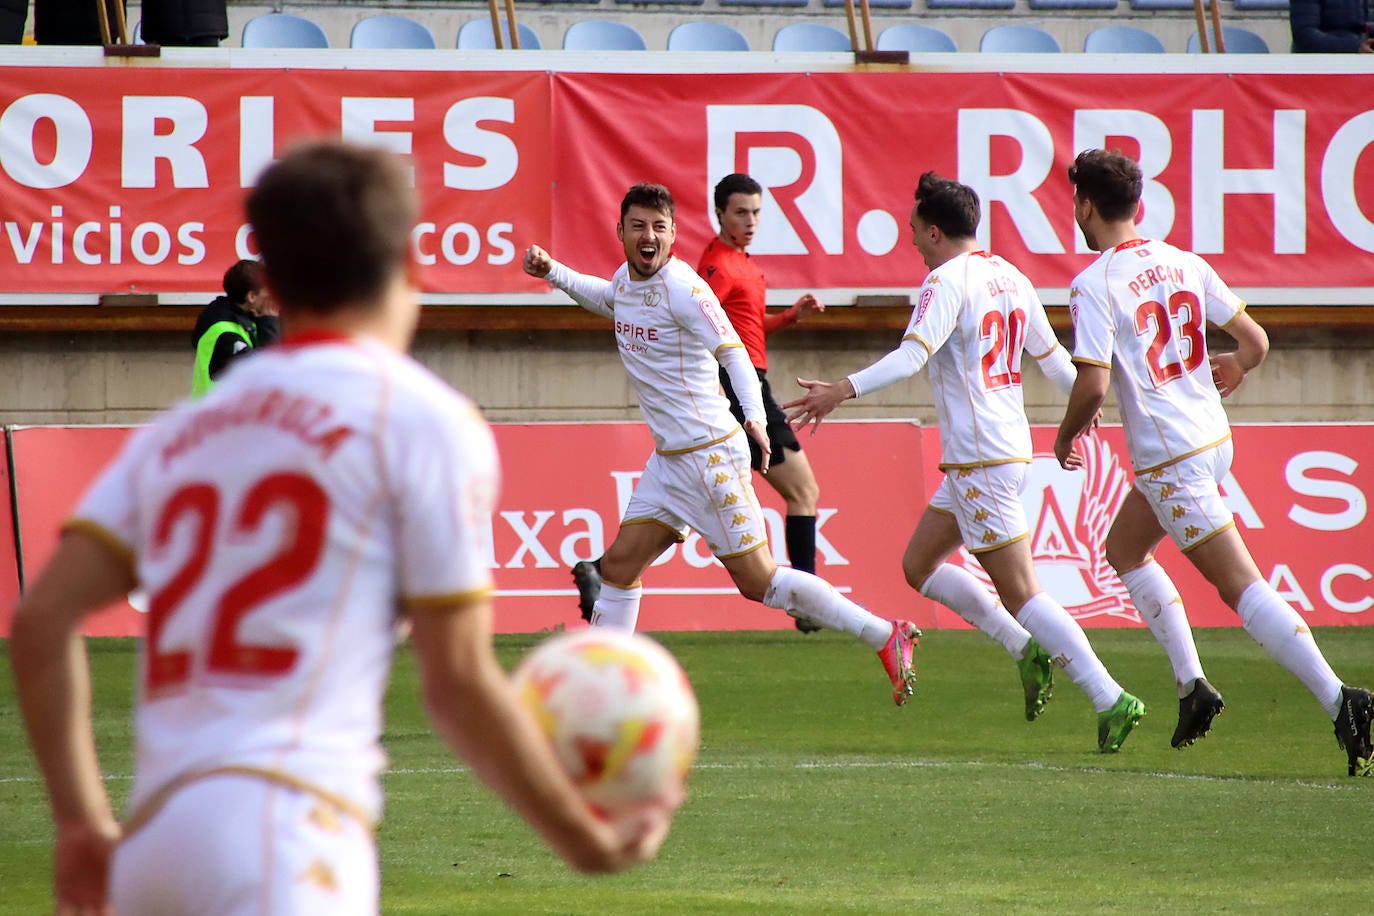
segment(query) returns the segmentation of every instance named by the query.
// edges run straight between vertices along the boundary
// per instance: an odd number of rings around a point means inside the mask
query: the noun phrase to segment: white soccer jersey
[[[913,341],[928,354],[929,374],[933,390],[942,446],[941,468],[976,467],[1015,461],[1030,461],[1033,455],[1029,425],[1025,415],[1021,380],[1022,352],[1040,360],[1052,355],[1059,346],[1033,284],[1018,270],[1002,258],[981,251],[961,254],[933,269],[925,279],[904,337],[904,347]]]
[[[1211,373],[1205,338],[1207,321],[1223,327],[1246,307],[1202,258],[1161,241],[1138,238],[1104,252],[1074,280],[1070,295],[1070,310],[1075,330],[1074,360],[1110,368],[1132,464],[1139,474],[1223,442],[1230,434],[1229,424]]]
[[[244,768],[335,796],[371,820],[380,814],[381,708],[392,656],[397,605],[422,608],[484,595],[493,585],[482,539],[498,486],[498,464],[491,432],[472,404],[410,359],[366,339],[319,337],[266,349],[235,370],[204,399],[174,409],[138,432],[84,498],[69,525],[94,531],[129,552],[150,606],[136,718],[137,768],[129,807],[135,812],[167,789],[210,769]]]
[[[686,264],[674,256],[648,280],[631,280],[628,265],[622,265],[609,281],[576,273],[556,261],[547,278],[589,309],[613,319],[619,354],[635,389],[642,412],[660,453],[671,454],[697,449],[730,436],[739,426],[720,387],[718,361],[725,350],[739,348],[752,388],[736,384],[747,416],[764,419],[758,382],[738,336],[710,287]]]

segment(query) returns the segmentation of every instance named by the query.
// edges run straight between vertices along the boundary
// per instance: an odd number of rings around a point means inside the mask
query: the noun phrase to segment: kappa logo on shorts
[[[736,504],[739,500],[739,497],[736,493],[732,492],[725,496],[722,502],[721,508],[728,508]]]
[[[1179,505],[1173,507],[1171,511],[1173,520],[1177,520],[1183,517],[1189,511],[1187,507]]]
[[[316,859],[306,869],[298,879],[298,883],[311,884],[330,893],[337,893],[339,889],[337,877],[333,868],[322,860]]]
[[[1203,531],[1200,527],[1193,525],[1188,525],[1184,531],[1184,536],[1186,540],[1192,540],[1199,536]]]
[[[1159,492],[1159,497],[1161,500],[1168,499],[1175,493],[1177,488],[1175,484],[1166,483],[1161,486]]]
[[[1002,536],[1000,532],[989,530],[982,535],[982,541],[986,544],[990,544],[1000,539]]]
[[[984,521],[991,515],[986,509],[980,508],[974,513],[974,522],[980,522]]]
[[[982,491],[976,486],[971,486],[966,490],[965,499],[975,499],[982,495]]]
[[[1028,528],[1027,540],[1041,585],[1078,620],[1105,616],[1135,623],[1140,622],[1124,587],[1106,560],[1103,548],[1112,520],[1131,487],[1129,473],[1110,445],[1097,435],[1086,440],[1083,447],[1084,467],[1078,471],[1064,471],[1047,448],[1037,451],[1029,468],[1022,497]],[[960,548],[960,565],[990,588],[991,583],[982,567],[966,548]],[[982,546],[982,531],[975,533],[975,543]]]
[[[958,468],[956,476],[961,479],[965,478],[973,474],[974,470],[970,468]]]
[[[750,520],[750,515],[745,512],[736,512],[731,520],[731,525],[736,526],[748,523]]]
[[[740,540],[740,547],[746,547],[755,543],[756,539],[751,533],[745,533]]]
[[[723,459],[719,453],[712,452],[708,455],[707,462],[707,467],[713,467],[723,462]]]
[[[715,479],[715,484],[720,485],[729,482],[731,478],[729,474],[725,472],[717,472]]]

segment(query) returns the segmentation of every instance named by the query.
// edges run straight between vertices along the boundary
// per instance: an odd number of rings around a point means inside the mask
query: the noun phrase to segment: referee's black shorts
[[[764,408],[766,428],[771,450],[770,467],[785,463],[787,450],[799,452],[801,447],[795,433],[786,420],[786,415],[774,399],[764,370],[755,368],[760,383]],[[727,371],[722,368],[719,373],[722,386],[729,400],[731,412],[742,425],[745,420],[743,410],[730,382]],[[758,444],[749,438],[752,468],[757,471],[761,468],[762,454]]]

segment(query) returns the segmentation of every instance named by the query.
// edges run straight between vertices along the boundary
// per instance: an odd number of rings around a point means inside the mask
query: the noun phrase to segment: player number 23
[[[1203,330],[1203,311],[1195,294],[1186,290],[1179,290],[1169,296],[1167,304],[1156,301],[1147,301],[1140,304],[1135,311],[1135,328],[1138,336],[1151,335],[1146,352],[1148,370],[1154,386],[1158,388],[1197,369],[1207,357]],[[1176,333],[1180,339],[1174,343]]]
[[[214,601],[209,620],[209,643],[203,662],[207,673],[258,678],[284,675],[294,667],[299,651],[291,646],[249,644],[240,639],[238,631],[242,619],[258,605],[304,581],[315,568],[323,549],[329,505],[328,496],[314,480],[298,474],[278,473],[264,477],[246,492],[233,517],[229,537],[249,535],[256,531],[270,511],[285,511],[292,515],[285,528],[292,533],[270,558],[206,600]],[[150,597],[145,692],[150,696],[179,686],[192,678],[192,654],[188,651],[161,651],[160,640],[164,626],[202,579],[210,563],[222,506],[220,492],[209,483],[193,483],[178,489],[165,504],[154,528],[153,549],[164,550],[178,524],[187,519],[195,521],[194,543],[185,561],[162,589]]]

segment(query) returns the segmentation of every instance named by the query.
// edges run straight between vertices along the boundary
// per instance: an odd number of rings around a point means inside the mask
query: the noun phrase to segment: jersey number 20
[[[1021,356],[1024,345],[1027,321],[1025,312],[1020,309],[1014,309],[1005,315],[997,311],[989,311],[984,314],[980,327],[982,340],[991,342],[981,359],[981,373],[985,390],[996,390],[1021,384]]]
[[[292,514],[287,527],[292,533],[266,562],[247,572],[214,597],[209,624],[209,645],[204,661],[206,671],[213,674],[264,677],[280,676],[292,670],[299,653],[294,647],[252,644],[241,641],[237,630],[243,618],[261,603],[297,585],[309,576],[318,562],[324,543],[329,504],[327,493],[310,477],[291,473],[276,473],[263,478],[247,491],[233,518],[230,538],[254,533],[268,512],[280,509]],[[190,651],[161,652],[160,639],[165,624],[200,581],[209,566],[221,509],[220,491],[208,483],[194,483],[177,490],[164,506],[154,529],[153,550],[165,549],[175,527],[184,519],[195,519],[195,543],[186,560],[160,591],[150,597],[145,690],[148,697],[178,686],[192,678],[192,659]]]

